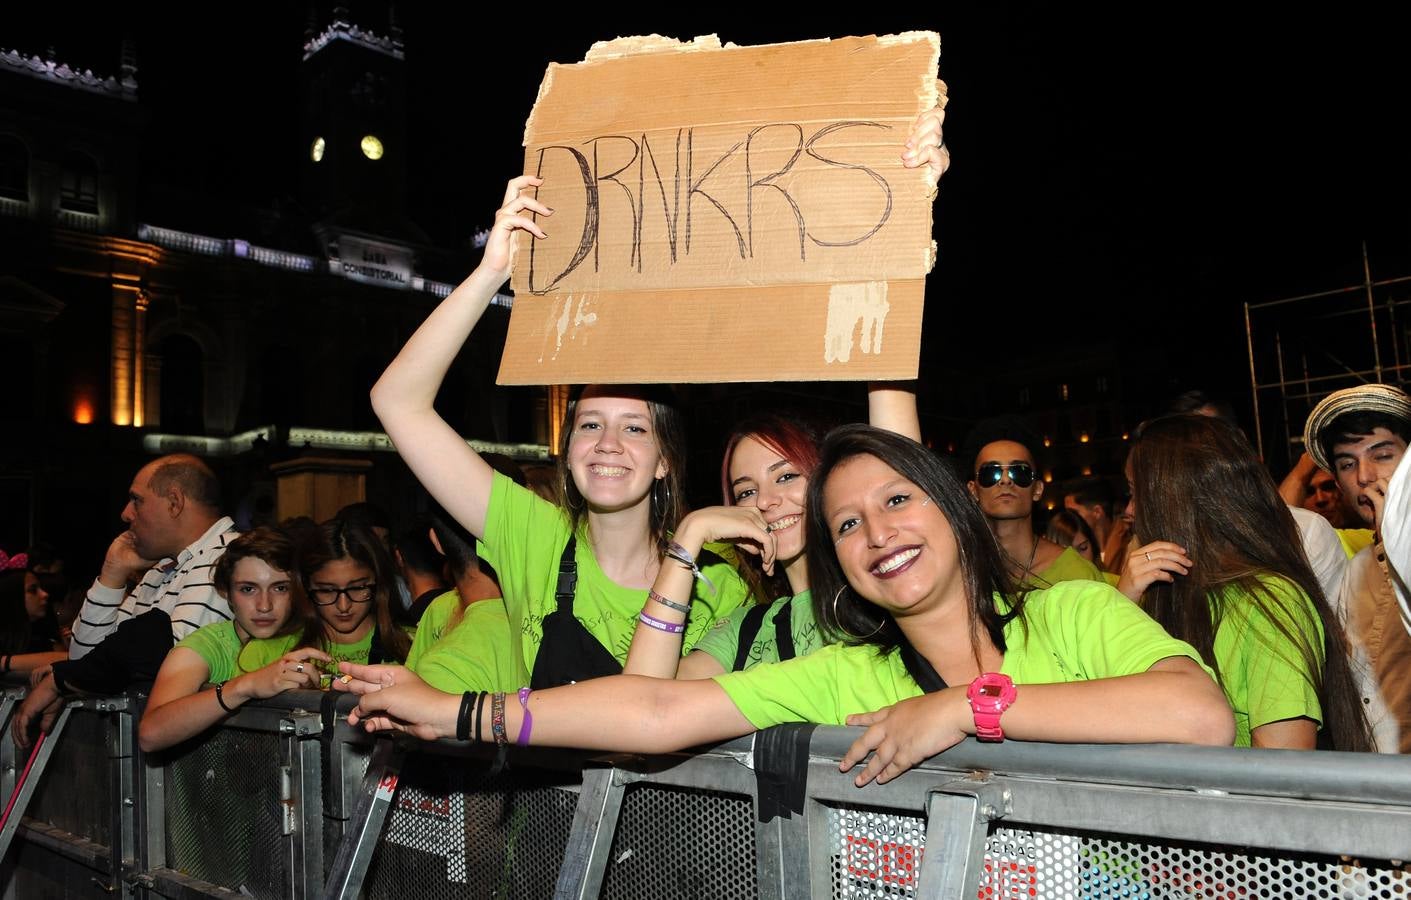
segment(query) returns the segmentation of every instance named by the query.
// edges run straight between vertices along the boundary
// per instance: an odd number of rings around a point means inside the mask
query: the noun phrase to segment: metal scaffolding
[[[1291,467],[1302,450],[1303,425],[1314,403],[1332,391],[1362,383],[1402,384],[1411,378],[1411,320],[1401,308],[1411,305],[1411,275],[1373,281],[1365,243],[1362,256],[1364,278],[1360,284],[1259,303],[1244,303],[1244,311],[1257,449],[1272,468]]]

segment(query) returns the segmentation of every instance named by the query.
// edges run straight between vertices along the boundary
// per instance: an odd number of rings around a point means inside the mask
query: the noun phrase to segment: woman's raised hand
[[[759,555],[766,574],[773,574],[776,549],[776,541],[763,515],[755,507],[739,506],[715,506],[701,508],[690,513],[682,521],[676,532],[676,541],[694,554],[698,554],[701,546],[711,542],[727,541],[752,554]]]
[[[509,180],[501,207],[497,212],[484,249],[481,266],[491,272],[502,273],[501,277],[508,277],[510,267],[518,248],[518,232],[526,231],[538,238],[547,238],[546,234],[535,222],[531,215],[535,213],[546,216],[552,215],[553,210],[526,193],[543,184],[543,179],[528,174]]]
[[[1147,588],[1157,581],[1174,582],[1176,575],[1188,575],[1193,562],[1187,555],[1185,548],[1169,541],[1155,541],[1130,551],[1116,589],[1134,601],[1139,600]]]
[[[950,154],[944,143],[943,126],[948,99],[946,83],[938,80],[938,100],[937,105],[919,116],[905,145],[906,149],[902,156],[903,164],[909,168],[915,168],[928,164],[938,180],[950,165]]]

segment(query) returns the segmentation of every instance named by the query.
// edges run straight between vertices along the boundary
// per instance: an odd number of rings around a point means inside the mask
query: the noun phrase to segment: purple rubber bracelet
[[[518,697],[523,713],[522,723],[516,741],[517,746],[524,747],[529,745],[529,740],[532,728],[532,716],[526,705],[532,689],[526,686],[519,689]]]
[[[686,629],[686,625],[673,623],[654,617],[644,611],[639,614],[639,621],[652,628],[661,631],[673,634],[682,634]]]

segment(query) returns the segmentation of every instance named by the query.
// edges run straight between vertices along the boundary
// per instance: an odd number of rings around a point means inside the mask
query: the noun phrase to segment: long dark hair
[[[686,426],[670,387],[657,385],[606,386],[602,395],[642,399],[648,408],[654,439],[667,469],[667,474],[653,483],[650,494],[650,535],[659,550],[664,550],[670,534],[687,511],[685,499],[686,447]],[[567,461],[569,446],[573,433],[581,390],[567,405],[560,433],[557,462],[559,494],[568,513],[573,531],[577,532],[587,514],[587,502],[574,483]]]
[[[820,448],[827,430],[820,422],[792,412],[772,411],[753,415],[739,422],[727,440],[722,457],[721,482],[724,505],[737,505],[730,475],[730,469],[735,451],[743,439],[753,438],[791,463],[797,471],[809,479],[819,460]],[[768,602],[791,593],[789,582],[780,566],[771,577],[765,574],[758,557],[741,553],[741,563],[738,567],[755,596]]]
[[[808,492],[808,558],[815,618],[830,640],[856,644],[875,644],[883,654],[906,643],[906,639],[890,614],[861,596],[846,580],[834,551],[834,541],[823,505],[824,488],[836,467],[858,456],[873,456],[916,485],[937,505],[954,534],[970,612],[971,642],[978,660],[982,631],[1001,652],[1006,648],[1003,629],[1010,620],[1022,614],[1023,598],[1016,595],[1002,556],[983,513],[948,466],[927,449],[911,439],[866,425],[848,425],[835,429],[826,437]],[[998,612],[992,598],[997,594],[1012,598],[1008,613]]]
[[[1347,638],[1307,560],[1297,525],[1268,473],[1241,430],[1223,420],[1197,415],[1174,415],[1146,422],[1134,437],[1129,463],[1136,506],[1135,532],[1139,544],[1162,539],[1183,546],[1196,565],[1172,583],[1156,582],[1142,595],[1142,607],[1173,636],[1192,644],[1223,680],[1214,653],[1214,640],[1232,597],[1240,594],[1297,652],[1319,698],[1326,732],[1336,750],[1371,750],[1372,742],[1350,667]],[[1305,612],[1265,584],[1270,575],[1288,581],[1311,600],[1323,628],[1325,648],[1315,647],[1315,636],[1289,624],[1301,620]],[[1318,650],[1326,649],[1324,665],[1318,666]]]
[[[404,661],[412,643],[405,632],[394,623],[391,605],[396,571],[384,546],[370,528],[335,518],[306,534],[300,549],[300,568],[307,592],[314,574],[327,563],[343,559],[352,559],[373,571],[375,582],[373,613],[377,635],[387,658]],[[299,647],[323,647],[327,644],[325,624],[314,610],[312,617],[305,621]]]
[[[48,643],[46,650],[52,650],[58,639],[57,619],[52,602],[46,603],[45,614],[37,621],[31,622],[26,607],[26,576],[33,574],[23,569],[11,569],[0,573],[0,654],[21,654],[35,651],[33,644],[42,641]]]
[[[229,601],[234,579],[234,570],[240,561],[247,558],[257,558],[266,563],[270,568],[288,574],[290,581],[290,614],[275,634],[282,636],[297,633],[302,629],[313,610],[305,592],[298,568],[297,550],[292,537],[277,528],[263,526],[243,534],[228,545],[213,569],[212,580],[218,593]],[[238,669],[248,671],[238,659]]]

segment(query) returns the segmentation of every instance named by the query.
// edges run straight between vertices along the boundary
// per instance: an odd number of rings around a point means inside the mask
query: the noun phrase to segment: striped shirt
[[[228,603],[217,593],[212,579],[214,566],[228,544],[239,536],[230,517],[221,517],[195,542],[187,547],[175,558],[165,559],[146,572],[141,582],[124,597],[122,589],[107,587],[95,579],[74,623],[69,658],[78,660],[96,646],[124,621],[155,608],[163,610],[170,616],[173,640],[179,641],[203,625],[232,619]]]

